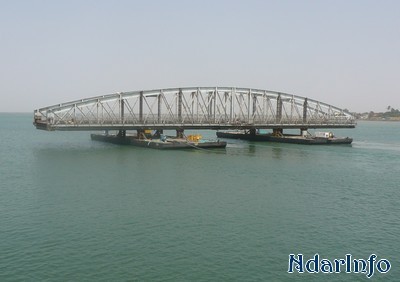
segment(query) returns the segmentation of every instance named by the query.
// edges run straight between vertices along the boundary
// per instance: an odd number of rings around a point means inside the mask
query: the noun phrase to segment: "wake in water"
[[[353,142],[353,147],[355,148],[371,150],[378,150],[393,151],[400,152],[400,144],[388,143],[377,142],[361,141],[355,141],[357,142]]]

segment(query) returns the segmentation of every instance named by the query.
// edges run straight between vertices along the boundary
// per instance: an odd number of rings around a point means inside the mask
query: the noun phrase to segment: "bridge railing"
[[[110,127],[114,126],[119,128],[126,127],[133,127],[137,126],[142,127],[157,127],[168,126],[185,127],[210,126],[214,127],[219,125],[230,127],[252,126],[265,127],[288,126],[307,127],[327,125],[350,127],[355,124],[354,120],[344,117],[309,119],[305,121],[301,118],[283,118],[278,121],[273,117],[244,119],[239,117],[231,119],[223,115],[211,117],[204,115],[200,115],[195,117],[187,116],[182,116],[180,119],[176,118],[172,118],[167,115],[157,116],[159,115],[149,115],[141,121],[138,119],[130,118],[118,119],[119,118],[110,119],[82,118],[80,117],[67,119],[51,118],[43,122],[50,130],[64,129],[71,129],[79,127],[99,127],[106,126]]]

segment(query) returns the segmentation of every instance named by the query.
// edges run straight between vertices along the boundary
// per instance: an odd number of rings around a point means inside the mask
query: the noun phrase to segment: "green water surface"
[[[374,273],[373,281],[399,281],[400,187],[400,123],[388,122],[359,122],[356,129],[335,130],[336,135],[354,137],[352,146],[314,146],[272,143],[255,143],[230,139],[226,150],[163,151],[126,146],[120,146],[91,141],[87,132],[47,132],[37,130],[32,126],[32,114],[0,114],[0,281],[366,281],[366,274],[353,273],[311,274],[287,273],[289,254],[303,254],[309,259],[317,253],[322,257],[331,260],[350,254],[354,257],[367,259],[372,253],[391,262],[391,269],[387,274]],[[202,131],[204,137],[215,138],[215,131]]]

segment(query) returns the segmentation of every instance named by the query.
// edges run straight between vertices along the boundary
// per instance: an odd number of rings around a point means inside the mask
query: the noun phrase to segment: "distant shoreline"
[[[355,120],[360,121],[366,121],[371,122],[375,121],[382,122],[400,122],[400,119],[362,119],[360,118]]]

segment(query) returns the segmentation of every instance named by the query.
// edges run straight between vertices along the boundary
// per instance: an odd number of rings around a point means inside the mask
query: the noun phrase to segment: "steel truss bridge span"
[[[34,124],[38,129],[49,130],[83,131],[105,130],[180,129],[256,129],[315,128],[354,128],[356,123],[353,116],[341,109],[325,103],[299,96],[273,91],[246,88],[226,87],[188,87],[140,91],[124,92],[88,98],[37,109],[34,113]]]

